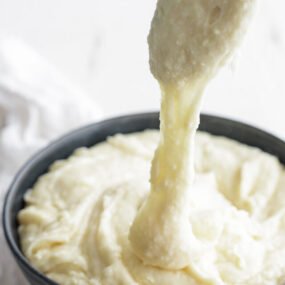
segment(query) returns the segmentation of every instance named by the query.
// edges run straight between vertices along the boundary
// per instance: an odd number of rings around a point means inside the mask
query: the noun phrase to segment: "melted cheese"
[[[240,42],[250,21],[255,5],[256,0],[213,0],[209,1],[185,0],[159,0],[153,20],[149,37],[150,63],[151,69],[154,75],[159,81],[162,92],[162,101],[160,117],[161,123],[161,138],[153,161],[151,174],[151,194],[135,219],[130,232],[130,240],[135,254],[141,258],[144,263],[167,269],[180,269],[190,265],[195,269],[195,260],[192,255],[204,251],[193,237],[193,231],[188,221],[189,211],[189,197],[194,176],[193,165],[194,138],[199,122],[200,108],[203,90],[210,79],[226,61]]]

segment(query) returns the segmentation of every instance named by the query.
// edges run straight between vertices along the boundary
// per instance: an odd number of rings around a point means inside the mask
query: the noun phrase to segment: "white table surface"
[[[71,0],[51,0],[47,1],[31,0],[0,0],[0,38],[7,35],[12,35],[20,38],[29,44],[52,63],[71,80],[96,99],[106,117],[122,114],[155,110],[159,108],[160,96],[158,86],[150,73],[148,65],[148,52],[146,40],[156,0],[83,0],[79,1]],[[208,86],[204,102],[203,111],[233,118],[258,126],[285,139],[285,20],[284,16],[285,0],[262,0],[255,21],[239,54],[232,65],[224,68]],[[3,270],[3,261],[13,267],[9,254],[5,249],[4,254],[0,255],[0,284],[6,285],[19,285],[26,283],[21,279],[16,279],[11,274],[12,270]],[[5,245],[1,244],[1,252]]]

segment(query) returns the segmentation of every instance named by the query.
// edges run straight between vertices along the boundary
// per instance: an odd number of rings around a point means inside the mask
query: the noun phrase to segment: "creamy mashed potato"
[[[152,73],[161,84],[170,85],[183,84],[183,82],[191,81],[213,76],[217,71],[233,53],[243,38],[254,14],[257,0],[162,0],[158,0],[155,14],[152,21],[151,28],[148,38],[150,59],[150,66]]]
[[[138,211],[150,192],[149,175],[153,154],[159,139],[159,133],[155,130],[128,135],[117,135],[89,149],[85,148],[78,149],[68,159],[55,162],[47,174],[43,175],[25,196],[26,208],[19,213],[21,245],[25,255],[34,266],[49,277],[61,284],[154,284],[159,285],[188,284],[255,284],[271,285],[279,284],[285,275],[285,171],[276,158],[257,149],[245,146],[228,139],[211,136],[205,133],[198,133],[196,137],[195,164],[196,173],[188,205],[189,213],[188,220],[193,232],[191,238],[197,247],[197,253],[193,252],[193,264],[181,270],[166,270],[144,264],[132,251],[128,237],[130,227]]]
[[[159,0],[149,36],[151,70],[161,86],[162,94],[160,136],[156,130],[123,136],[118,135],[90,149],[81,148],[66,160],[56,162],[25,196],[27,207],[19,213],[21,243],[23,251],[32,264],[48,276],[62,284],[129,284],[158,285],[189,284],[236,285],[249,284],[276,285],[281,283],[285,275],[285,171],[275,157],[225,138],[219,138],[200,133],[196,137],[203,91],[208,82],[232,54],[242,39],[254,10],[256,0]]]

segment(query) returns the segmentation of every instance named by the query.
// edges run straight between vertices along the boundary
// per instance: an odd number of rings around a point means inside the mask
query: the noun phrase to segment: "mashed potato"
[[[66,160],[56,162],[25,196],[27,206],[19,214],[21,243],[23,251],[33,265],[52,279],[62,284],[85,284],[196,285],[200,284],[225,285],[279,285],[285,276],[285,171],[275,157],[225,138],[219,138],[203,133],[195,134],[198,126],[203,91],[208,82],[231,55],[241,41],[253,13],[256,0],[159,0],[149,36],[151,70],[160,83],[162,96],[160,136],[156,130],[128,135],[117,135],[90,149],[81,148]]]
[[[43,175],[25,196],[27,206],[19,213],[21,245],[25,255],[34,266],[49,277],[61,284],[154,284],[159,285],[188,284],[250,284],[277,285],[285,275],[285,171],[276,158],[257,149],[245,146],[228,139],[211,136],[205,133],[198,133],[196,138],[195,167],[196,174],[188,205],[189,211],[188,220],[192,229],[192,235],[188,237],[195,243],[197,251],[192,253],[192,263],[182,270],[168,270],[146,265],[133,253],[128,237],[130,227],[138,211],[150,192],[149,173],[153,154],[159,138],[158,131],[147,131],[129,135],[117,135],[89,149],[80,148],[68,159],[55,162],[47,174]]]

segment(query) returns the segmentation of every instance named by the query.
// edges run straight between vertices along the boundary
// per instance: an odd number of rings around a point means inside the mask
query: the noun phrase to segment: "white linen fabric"
[[[21,165],[35,152],[46,145],[52,140],[65,133],[80,126],[97,120],[101,117],[101,113],[94,100],[73,86],[50,64],[27,45],[15,38],[5,38],[0,43],[0,186],[0,208],[2,209],[4,196],[13,177]],[[17,267],[6,245],[1,226],[0,233],[1,252],[0,257],[0,284],[6,285],[9,279],[9,285],[21,285],[28,284]]]

